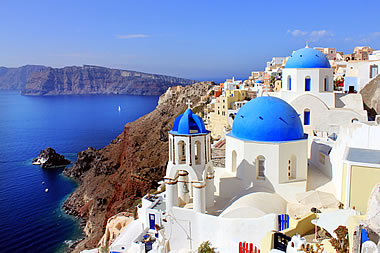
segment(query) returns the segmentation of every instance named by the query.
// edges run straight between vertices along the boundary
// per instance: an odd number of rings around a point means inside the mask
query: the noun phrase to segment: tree
[[[348,232],[348,231],[347,227],[343,226],[339,226],[334,232],[337,236],[337,238],[333,238],[329,240],[331,244],[338,253],[348,253],[349,251]]]
[[[271,76],[270,79],[270,84],[273,88],[276,80],[276,77],[275,76]]]
[[[215,253],[215,248],[213,247],[212,246],[210,241],[206,241],[202,243],[198,248],[198,253]]]

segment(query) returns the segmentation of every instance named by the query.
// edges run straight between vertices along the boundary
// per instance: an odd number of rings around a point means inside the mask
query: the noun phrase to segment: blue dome
[[[230,136],[245,140],[265,142],[279,142],[297,140],[305,138],[302,124],[298,114],[293,107],[283,100],[275,97],[262,96],[251,100],[242,107],[238,112],[234,120],[232,130]]]
[[[256,80],[255,83],[263,83],[263,81],[261,80]]]
[[[210,132],[206,130],[203,120],[197,115],[193,114],[192,110],[191,109],[187,109],[184,113],[180,115],[175,119],[172,130],[170,133],[177,134],[200,134],[207,133]]]
[[[285,68],[331,68],[330,64],[327,58],[324,54],[317,50],[310,48],[303,48],[294,52],[288,59],[286,63]]]

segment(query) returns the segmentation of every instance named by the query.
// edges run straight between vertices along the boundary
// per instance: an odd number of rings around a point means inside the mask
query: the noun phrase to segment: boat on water
[[[118,110],[120,113],[121,108],[122,107],[118,106]]]

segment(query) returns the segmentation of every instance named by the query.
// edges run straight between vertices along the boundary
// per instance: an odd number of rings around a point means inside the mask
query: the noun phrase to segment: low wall
[[[165,232],[166,238],[170,240],[170,249],[173,251],[178,251],[182,249],[191,250],[196,250],[201,243],[208,240],[221,252],[238,252],[239,242],[245,241],[253,244],[259,247],[261,241],[267,232],[277,229],[278,226],[277,215],[273,214],[268,214],[264,216],[257,218],[237,219],[239,218],[224,218],[195,212],[191,209],[178,208],[174,207],[169,213],[168,221],[165,225]]]
[[[316,219],[316,215],[313,213],[311,213],[298,220],[296,220],[290,219],[290,221],[289,228],[282,231],[281,232],[290,237],[291,237],[296,234],[300,234],[302,236],[311,231],[315,229],[315,226],[310,222],[314,219]]]
[[[310,213],[299,220],[295,220],[290,218],[289,223],[289,228],[282,231],[281,232],[290,237],[291,237],[296,234],[300,234],[302,236],[315,229],[314,225],[310,221],[314,219],[317,217],[314,213]],[[261,253],[262,252],[270,252],[271,248],[272,250],[274,246],[274,232],[271,231],[267,233],[266,234],[261,241],[260,246]]]

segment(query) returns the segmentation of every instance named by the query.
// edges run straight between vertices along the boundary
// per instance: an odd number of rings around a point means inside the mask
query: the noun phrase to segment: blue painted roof
[[[206,133],[210,132],[206,130],[203,120],[197,115],[193,113],[191,109],[187,109],[184,113],[180,115],[175,119],[172,130],[170,133],[175,134],[198,134]]]
[[[331,68],[330,64],[327,58],[324,54],[317,50],[310,48],[303,48],[296,51],[289,57],[285,66],[285,68]]]
[[[281,99],[275,97],[263,96],[251,100],[243,106],[238,112],[234,120],[232,129],[230,136],[245,140],[265,142],[280,142],[296,140],[305,138],[302,124],[298,114],[288,103]]]
[[[261,80],[256,80],[255,83],[263,83],[263,81]]]

